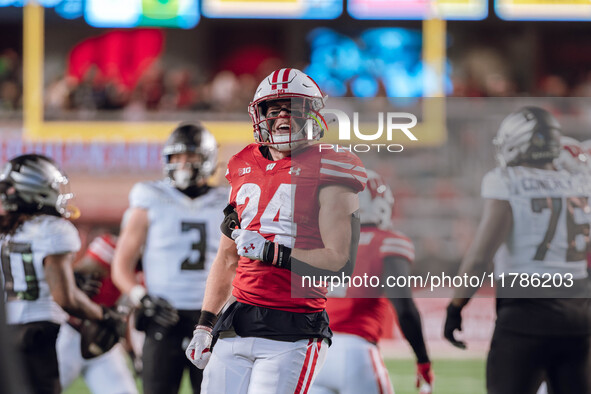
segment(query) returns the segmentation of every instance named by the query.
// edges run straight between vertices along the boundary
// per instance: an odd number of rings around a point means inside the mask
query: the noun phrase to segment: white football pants
[[[60,329],[56,346],[59,366],[60,382],[63,390],[70,386],[73,381],[81,375],[84,379],[86,384],[91,392],[95,394],[138,394],[135,382],[126,360],[125,352],[120,343],[116,344],[111,350],[100,356],[88,360],[83,358],[81,354],[81,334],[68,324],[63,324]]]
[[[316,379],[310,390],[310,394],[395,394],[389,376],[389,375],[377,346],[356,335],[334,333],[333,342],[328,351],[325,364],[320,370]]]
[[[288,342],[251,337],[237,337],[219,339],[215,345],[210,361],[204,371],[204,376],[201,394],[307,394],[310,387],[318,370],[324,362],[328,346],[325,340],[319,339],[305,339],[294,342]]]

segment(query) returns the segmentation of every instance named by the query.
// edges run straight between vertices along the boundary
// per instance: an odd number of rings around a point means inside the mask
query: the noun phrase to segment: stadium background
[[[423,105],[419,141],[393,157],[374,155],[368,161],[391,183],[396,199],[396,227],[411,237],[418,251],[413,273],[455,272],[477,224],[481,207],[479,193],[481,176],[494,165],[492,139],[501,116],[534,97],[558,116],[568,134],[584,139],[591,138],[588,126],[591,90],[590,4],[575,0],[418,0],[414,1],[322,0],[230,1],[226,0],[178,1],[53,0],[37,1],[1,0],[0,5],[0,159],[4,161],[24,151],[38,151],[54,157],[70,176],[82,217],[76,222],[85,244],[103,230],[117,231],[130,188],[136,181],[161,177],[160,143],[179,120],[202,120],[220,141],[220,168],[236,150],[253,139],[246,107],[259,80],[276,68],[289,65],[307,71],[331,97],[410,97],[422,106],[424,97],[437,97],[431,106]],[[484,393],[484,359],[494,320],[494,301],[486,296],[474,300],[466,310],[465,335],[471,349],[463,353],[440,340],[446,298],[434,298],[422,289],[415,290],[437,379],[436,393]],[[413,392],[413,356],[391,319],[385,322],[387,336],[381,344],[398,393]],[[68,393],[84,392],[83,383],[79,382]],[[223,183],[223,171],[218,171],[216,182]]]

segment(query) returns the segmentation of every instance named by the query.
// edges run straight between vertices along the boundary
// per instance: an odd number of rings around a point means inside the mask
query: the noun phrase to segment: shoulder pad
[[[152,204],[155,198],[159,191],[158,188],[158,182],[144,182],[136,183],[133,187],[129,195],[129,201],[130,207],[137,208],[149,208]]]
[[[62,218],[51,216],[45,216],[43,222],[42,221],[40,232],[44,235],[40,244],[43,252],[47,255],[75,252],[79,251],[81,247],[81,243],[78,231],[74,225],[69,221]]]
[[[413,242],[403,234],[398,232],[385,232],[380,247],[380,252],[384,257],[389,256],[396,256],[406,258],[409,262],[413,262],[415,258],[415,250]]]
[[[510,197],[510,180],[506,169],[500,168],[496,168],[488,172],[484,177],[482,181],[481,192],[482,197],[489,199],[508,200]]]
[[[361,192],[365,187],[367,180],[367,176],[364,165],[356,155],[347,151],[341,151],[337,152],[333,150],[323,151],[320,161],[320,178],[322,183],[339,184],[353,188],[357,192]]]

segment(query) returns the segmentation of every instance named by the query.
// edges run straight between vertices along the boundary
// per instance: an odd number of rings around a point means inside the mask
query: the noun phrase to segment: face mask
[[[174,182],[176,187],[182,190],[186,189],[190,185],[192,176],[193,175],[191,170],[187,169],[176,169],[173,174]]]

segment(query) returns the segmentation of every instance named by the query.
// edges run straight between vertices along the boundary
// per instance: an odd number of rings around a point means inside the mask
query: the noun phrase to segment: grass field
[[[434,386],[434,394],[485,394],[485,362],[481,359],[465,359],[459,360],[435,359],[433,362],[433,369],[435,373],[436,379]],[[409,360],[393,360],[386,360],[386,365],[390,373],[396,394],[418,394],[414,384],[415,380],[415,365],[413,361]],[[68,394],[85,394],[90,393],[82,379],[78,379],[74,383],[65,393]],[[180,393],[184,394],[192,393],[187,376],[185,376]],[[141,393],[141,385],[138,381],[138,385]]]

